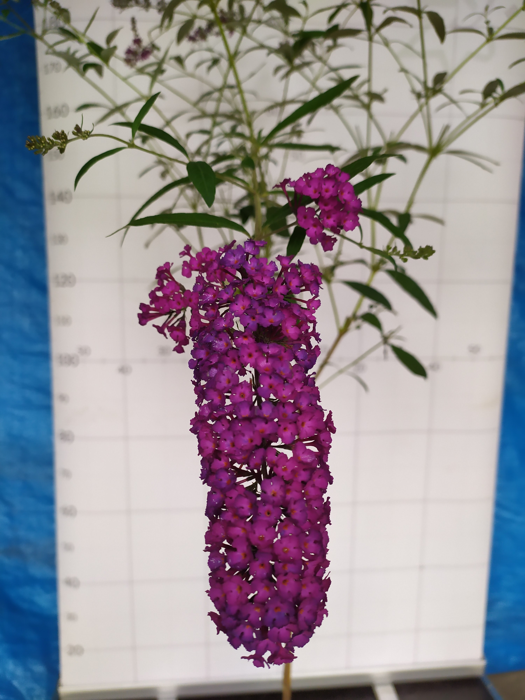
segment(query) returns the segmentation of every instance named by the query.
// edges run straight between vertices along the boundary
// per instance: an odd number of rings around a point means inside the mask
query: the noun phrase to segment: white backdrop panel
[[[492,175],[456,159],[441,159],[421,189],[418,209],[445,218],[445,228],[423,221],[413,235],[415,244],[434,244],[438,252],[431,260],[412,264],[410,272],[421,281],[441,315],[438,322],[384,280],[379,285],[399,310],[408,347],[430,368],[427,382],[412,376],[391,357],[373,356],[358,367],[371,390],[366,394],[351,378],[341,377],[323,390],[323,405],[333,410],[337,428],[331,461],[334,477],[330,555],[333,581],[329,596],[329,617],[294,663],[295,676],[331,674],[378,668],[406,668],[481,660],[500,403],[521,160],[524,110],[520,101],[512,100],[466,135],[461,145],[494,158],[502,164]],[[205,491],[200,483],[196,441],[187,428],[194,409],[187,357],[174,355],[154,330],[137,326],[137,305],[146,298],[157,264],[177,260],[181,242],[169,231],[146,248],[144,231],[131,232],[122,248],[117,237],[107,239],[160,184],[155,174],[135,179],[147,157],[124,153],[95,167],[72,195],[72,180],[83,163],[107,145],[97,140],[69,147],[64,157],[46,156],[45,171],[54,379],[62,685],[64,689],[198,683],[279,676],[280,670],[256,670],[216,634],[206,614],[212,607],[206,597],[206,558],[203,549]],[[52,66],[40,47],[39,62],[43,133],[72,128],[79,119],[75,107],[97,95],[70,72]],[[472,37],[454,34],[446,41],[451,53],[432,43],[432,55],[446,71],[472,44]],[[410,164],[387,185],[385,205],[398,206],[406,197],[416,172]],[[106,3],[102,3],[91,32],[102,38],[127,21]],[[474,0],[445,0],[439,4],[449,26],[479,6]],[[393,90],[382,112],[393,130],[409,112]],[[485,56],[471,64],[465,84],[498,74]],[[121,101],[127,92],[117,78],[107,73],[103,84],[108,94]],[[367,347],[367,337],[349,338],[336,362]],[[88,20],[99,1],[87,0],[72,7],[75,20]],[[326,303],[319,318],[323,338],[333,336],[333,323]],[[292,176],[327,161],[296,159],[287,173]],[[400,77],[386,63],[377,80],[393,87]],[[336,127],[327,112],[313,124],[337,137]],[[496,64],[509,65],[517,48],[507,41]],[[84,126],[90,126],[91,112],[85,113]]]

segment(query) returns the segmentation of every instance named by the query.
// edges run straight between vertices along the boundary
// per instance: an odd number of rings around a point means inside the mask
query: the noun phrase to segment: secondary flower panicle
[[[244,647],[255,666],[288,663],[295,658],[294,650],[305,645],[327,614],[326,597],[329,586],[327,553],[330,506],[325,491],[332,481],[327,462],[334,427],[331,416],[323,412],[313,370],[319,351],[315,312],[319,305],[320,270],[313,264],[293,263],[291,257],[277,256],[277,263],[258,256],[263,242],[249,240],[242,245],[230,244],[216,251],[206,249],[194,255],[188,245],[184,250],[183,276],[196,275],[192,290],[187,290],[172,277],[169,262],[157,269],[158,286],[150,293],[150,303],[140,305],[139,323],[156,322],[157,331],[175,340],[175,350],[181,353],[188,342],[185,313],[189,309],[189,335],[193,342],[191,365],[198,412],[191,422],[191,431],[197,436],[202,480],[209,486],[206,513],[210,523],[205,538],[210,573],[208,594],[216,610],[209,615],[234,648]]]
[[[333,248],[337,238],[326,233],[325,228],[335,234],[339,234],[343,231],[352,231],[358,226],[359,222],[358,216],[362,207],[361,201],[355,194],[349,175],[334,165],[329,164],[324,168],[319,168],[313,172],[305,174],[295,181],[287,178],[277,185],[286,195],[292,209],[296,216],[298,225],[305,229],[307,235],[312,243],[320,243],[324,251],[329,251]],[[290,199],[289,188],[294,191],[293,201]]]

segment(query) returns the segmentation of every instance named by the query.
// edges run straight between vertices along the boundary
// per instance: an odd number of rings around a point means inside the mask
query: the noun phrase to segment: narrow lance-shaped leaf
[[[141,108],[133,121],[131,129],[132,133],[132,138],[135,138],[137,132],[143,120],[149,111],[160,94],[160,91],[150,97]]]
[[[385,228],[393,235],[401,240],[408,246],[412,247],[410,241],[400,229],[383,213],[363,208],[362,207],[360,214],[375,221],[380,224]]]
[[[376,28],[376,34],[392,24],[397,23],[402,23],[411,26],[409,22],[399,17],[389,16]]]
[[[121,147],[109,150],[89,160],[79,171],[75,179],[74,184],[74,189],[76,190],[77,185],[80,180],[88,171],[92,167],[98,162],[119,152],[126,149],[126,147]]]
[[[273,136],[305,116],[312,113],[329,104],[334,100],[341,95],[357,80],[358,76],[354,76],[351,78],[342,82],[317,96],[311,100],[303,104],[290,115],[282,121],[277,124],[267,135],[263,140],[263,144],[269,143]]]
[[[404,5],[402,6],[398,6],[391,8],[389,8],[389,10],[394,12],[398,11],[405,12],[412,14],[418,17],[420,16],[420,12],[418,9],[408,6]]]
[[[388,310],[392,310],[392,306],[386,297],[382,293],[368,285],[359,282],[349,281],[343,281],[343,283],[351,288],[362,296],[382,305]]]
[[[424,291],[415,280],[404,273],[392,270],[386,270],[387,274],[408,294],[411,296],[432,315],[437,319],[437,313],[431,302]]]
[[[277,149],[293,150],[314,151],[323,151],[336,152],[342,150],[339,147],[328,144],[316,145],[311,144],[295,143],[276,143],[272,145],[272,148]]]
[[[398,226],[401,232],[404,233],[408,227],[411,222],[412,218],[410,213],[408,212],[404,212],[400,214],[399,214],[397,218],[398,218]]]
[[[263,228],[268,227],[274,231],[283,227],[286,226],[286,217],[292,213],[292,210],[289,204],[276,207],[268,207],[266,213],[266,219],[263,224]]]
[[[214,171],[208,164],[203,161],[195,161],[187,164],[187,168],[188,176],[197,190],[201,195],[208,206],[211,207],[214,202],[216,193],[216,177]]]
[[[84,34],[87,34],[92,24],[96,17],[99,8],[97,8],[94,12],[89,20],[87,25],[84,30]]]
[[[437,12],[433,11],[426,11],[426,14],[439,39],[441,43],[444,43],[446,36],[446,30],[444,21],[442,17]]]
[[[436,91],[441,89],[444,83],[447,76],[447,72],[443,72],[439,72],[434,75],[432,82],[432,89]]]
[[[156,138],[170,145],[188,157],[186,149],[173,137],[169,134],[158,128],[143,124],[138,127],[138,132],[144,133],[149,136]],[[131,128],[133,123],[129,122],[118,122],[113,124],[116,125]]]
[[[372,28],[373,22],[373,10],[369,0],[364,0],[359,3],[359,8],[363,16],[367,30],[370,32]]]
[[[287,248],[286,255],[295,257],[300,251],[305,239],[306,235],[305,229],[299,226],[296,226],[288,242]]]
[[[132,217],[132,220],[136,219],[146,208],[165,194],[177,187],[185,185],[190,183],[189,177],[185,177],[170,183],[159,190],[146,201],[135,213]]]
[[[118,28],[109,33],[106,38],[106,46],[109,47],[111,46],[113,41],[121,30],[121,28]]]
[[[389,178],[395,174],[393,173],[385,173],[373,176],[353,185],[355,194],[358,195]]]
[[[153,216],[133,220],[127,225],[136,226],[163,224],[177,226],[181,227],[186,226],[193,226],[205,228],[224,228],[234,230],[242,233],[247,236],[249,235],[245,228],[241,225],[228,219],[204,213],[173,213],[171,214],[160,214]]]
[[[177,36],[177,44],[179,44],[189,35],[193,28],[195,23],[195,19],[188,19],[181,25],[178,31]]]
[[[332,12],[328,18],[328,24],[331,24],[335,19],[339,13],[351,5],[347,2],[340,5]]]
[[[298,11],[294,8],[288,5],[285,0],[272,0],[264,9],[267,11],[272,10],[276,10],[282,15],[285,20],[287,20],[291,17],[296,17],[300,18],[301,16]]]
[[[495,36],[495,40],[501,40],[510,39],[521,40],[525,39],[525,32],[521,31],[517,32],[510,32],[505,34],[501,34],[496,37]]]
[[[370,325],[371,325],[381,332],[382,332],[382,325],[380,319],[374,314],[368,312],[361,315],[360,319]]]
[[[505,92],[504,92],[500,99],[502,101],[514,97],[516,97],[524,93],[525,93],[525,82],[514,86]]]
[[[391,157],[398,157],[397,154],[386,154],[376,154],[358,159],[341,168],[346,173],[352,178],[354,177],[368,168],[377,160],[385,159]]]
[[[423,366],[416,357],[402,348],[391,344],[389,345],[397,358],[406,368],[414,374],[426,378],[427,376],[427,372]]]
[[[164,10],[161,19],[161,27],[172,22],[174,13],[176,8],[186,0],[170,0],[170,1]]]
[[[493,96],[493,95],[499,87],[503,92],[504,86],[502,80],[497,78],[492,80],[487,83],[483,89],[482,93],[482,97],[484,101],[488,99]]]

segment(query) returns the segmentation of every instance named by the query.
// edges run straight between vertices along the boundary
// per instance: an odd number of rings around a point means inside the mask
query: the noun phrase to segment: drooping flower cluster
[[[138,32],[137,26],[135,18],[132,18],[131,22],[131,26],[134,37],[131,44],[125,51],[124,62],[130,67],[136,67],[137,64],[150,58],[153,52],[153,48],[152,44],[145,45]]]
[[[166,320],[156,328],[173,339],[179,352],[187,342],[184,313],[187,306],[191,311],[190,330],[197,411],[190,430],[197,435],[202,467],[201,478],[209,486],[206,513],[210,521],[205,540],[209,554],[210,586],[208,593],[217,611],[210,614],[220,632],[224,632],[235,649],[244,646],[256,667],[293,661],[295,648],[305,645],[326,614],[326,595],[329,585],[327,552],[330,505],[324,494],[331,480],[327,460],[334,428],[330,414],[324,416],[312,370],[319,354],[314,313],[319,305],[320,271],[314,264],[293,263],[290,257],[278,256],[278,264],[257,256],[262,242],[247,241],[243,246],[231,244],[217,251],[206,249],[192,256],[188,245],[184,251],[183,276],[197,275],[192,291],[186,290],[171,276],[169,263],[157,269],[158,286],[150,293],[150,305],[141,304],[140,324],[166,316]]]
[[[336,237],[326,234],[325,229],[337,234],[355,229],[359,223],[358,215],[362,208],[361,201],[355,194],[349,175],[330,163],[326,168],[319,168],[313,172],[305,174],[295,181],[288,179],[284,180],[276,186],[281,188],[287,196],[291,207],[297,218],[298,225],[305,229],[307,235],[313,244],[320,243],[324,251],[332,250],[336,241]],[[289,197],[288,188],[293,189],[295,194],[292,202]],[[314,203],[311,207],[308,202]]]
[[[206,24],[196,27],[187,37],[188,41],[194,43],[206,41],[210,35],[219,35],[216,22],[213,20],[209,20]],[[230,35],[233,35],[233,30],[230,26],[228,29],[228,24],[234,23],[237,19],[236,15],[232,12],[227,12],[219,8],[218,13],[218,17],[221,24],[224,25]]]

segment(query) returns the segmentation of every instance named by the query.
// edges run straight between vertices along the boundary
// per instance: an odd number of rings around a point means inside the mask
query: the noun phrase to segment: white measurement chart
[[[482,656],[496,458],[523,137],[524,105],[517,100],[510,100],[466,135],[458,147],[482,153],[502,163],[492,175],[456,158],[441,158],[421,189],[416,211],[444,218],[445,228],[421,219],[411,230],[414,245],[432,244],[438,251],[429,261],[413,261],[408,272],[421,282],[439,312],[438,322],[385,278],[377,284],[398,311],[405,346],[429,368],[428,381],[412,376],[392,356],[372,355],[356,368],[371,390],[367,392],[351,377],[341,376],[323,389],[323,407],[333,410],[337,430],[331,455],[333,522],[330,533],[331,586],[328,618],[294,662],[293,673],[298,677],[457,665],[481,662]],[[137,179],[137,174],[150,163],[147,155],[124,153],[95,165],[73,192],[74,175],[89,158],[113,146],[109,141],[94,139],[69,146],[64,156],[52,151],[44,160],[51,315],[56,443],[56,479],[62,692],[103,689],[175,686],[280,677],[281,669],[256,670],[216,632],[208,613],[206,556],[203,551],[205,489],[200,482],[196,439],[188,431],[194,400],[187,355],[178,356],[154,329],[137,325],[138,304],[147,299],[157,265],[177,261],[182,242],[169,229],[145,247],[150,231],[132,229],[122,247],[119,236],[106,237],[127,222],[146,197],[162,185],[154,172]],[[96,92],[39,47],[42,133],[71,128],[80,121],[77,105],[101,100]],[[87,22],[95,7],[102,5],[90,32],[102,42],[110,31],[122,25],[120,48],[131,35],[128,18],[101,1],[72,2],[74,19]],[[482,56],[468,67],[464,85],[482,85],[517,56],[514,42],[500,42],[498,60]],[[413,184],[417,155],[385,185],[384,208],[400,206]],[[393,90],[382,110],[394,130],[409,113],[393,87],[403,78],[386,66],[380,82]],[[446,53],[436,42],[431,49],[446,71],[474,42],[471,34],[449,36]],[[349,337],[334,360],[336,368],[364,351],[377,337],[366,331]],[[449,27],[476,7],[475,0],[447,0],[439,4]],[[312,122],[317,135],[344,138],[327,109]],[[102,83],[108,96],[123,102],[129,90],[107,70]],[[318,323],[326,344],[335,332],[326,298]],[[290,166],[290,177],[328,161],[297,158]],[[341,304],[351,304],[351,292],[340,284]],[[84,111],[86,129],[100,112]],[[136,11],[140,27],[149,15]],[[107,121],[99,128],[117,133]]]

